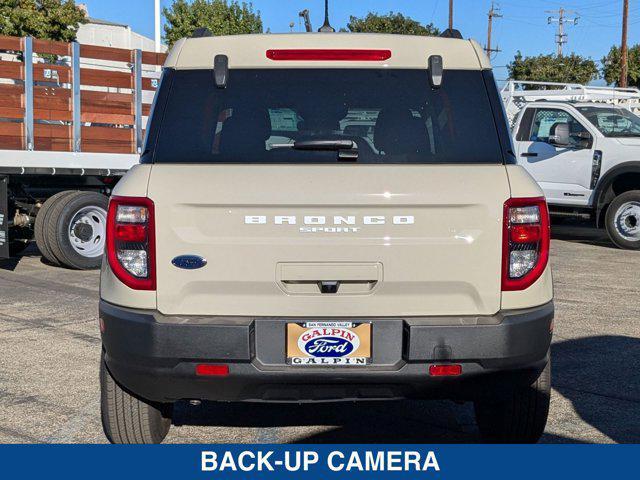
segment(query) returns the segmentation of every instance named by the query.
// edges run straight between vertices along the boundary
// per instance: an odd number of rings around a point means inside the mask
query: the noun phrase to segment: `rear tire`
[[[610,238],[615,245],[623,249],[640,250],[640,190],[635,190],[622,193],[614,199],[607,209],[605,220],[607,232]]]
[[[52,207],[62,198],[68,195],[75,193],[75,191],[64,191],[56,194],[47,199],[36,215],[34,230],[34,234],[37,247],[44,258],[50,263],[59,266],[60,262],[55,256],[50,248],[48,238],[46,234],[46,227]]]
[[[550,359],[544,369],[536,380],[529,386],[516,388],[509,396],[491,400],[478,400],[474,402],[476,420],[482,437],[488,441],[496,443],[536,443],[543,434],[547,421],[550,403],[551,383],[551,362]]]
[[[171,420],[162,416],[160,409],[133,396],[118,385],[109,372],[105,364],[103,356],[101,357],[100,374],[101,396],[101,416],[104,433],[110,442],[116,444],[154,444],[161,443],[167,435],[171,425]]]
[[[45,225],[45,234],[51,251],[61,264],[74,269],[83,270],[98,269],[101,264],[105,241],[106,229],[106,219],[108,204],[108,198],[101,194],[93,192],[75,192],[60,198],[52,207]]]

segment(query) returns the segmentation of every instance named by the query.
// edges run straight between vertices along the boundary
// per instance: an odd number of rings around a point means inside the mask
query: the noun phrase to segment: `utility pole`
[[[492,28],[493,18],[500,18],[503,16],[499,12],[499,5],[497,8],[494,4],[494,2],[492,2],[491,8],[488,13],[488,25],[487,42],[485,47],[485,51],[490,59],[492,53],[497,53],[501,51],[499,48],[492,49],[492,43],[491,45],[492,35]]]
[[[556,35],[557,51],[558,56],[563,56],[563,45],[567,43],[567,34],[564,33],[564,23],[573,23],[575,26],[578,22],[579,17],[577,12],[571,10],[567,10],[561,7],[558,11],[546,11],[546,13],[557,13],[559,17],[548,16],[548,24],[556,22],[558,23],[558,31]],[[571,18],[566,17],[567,14],[575,14],[575,17]]]
[[[449,30],[453,30],[453,0],[449,0],[449,27],[448,25]]]
[[[627,80],[628,72],[628,60],[627,37],[628,15],[628,8],[629,4],[628,0],[624,0],[623,3],[622,32],[621,49],[621,69],[619,82],[619,86],[625,88],[628,86]]]
[[[161,50],[161,4],[160,6],[161,0],[155,0],[154,16],[155,22],[155,49],[158,54]]]

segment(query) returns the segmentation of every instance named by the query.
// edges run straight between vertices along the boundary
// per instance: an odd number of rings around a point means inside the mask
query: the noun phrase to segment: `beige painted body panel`
[[[158,291],[158,310],[166,314],[340,317],[495,314],[500,308],[502,209],[510,191],[503,165],[174,165],[154,165],[147,194],[156,204]],[[300,232],[305,216],[326,216],[324,227],[333,228],[334,216],[356,216],[356,233]],[[201,270],[180,270],[170,263],[174,257],[187,254],[200,255],[209,261]],[[346,284],[336,295],[321,294],[316,283],[321,280],[338,280]],[[296,224],[275,224],[275,216],[296,217]],[[386,224],[364,224],[364,217],[385,217]],[[394,217],[414,217],[414,224],[393,224]],[[253,219],[266,218],[266,223],[245,224],[247,215]]]
[[[385,67],[383,68],[426,69],[429,55],[442,55],[444,69],[477,70],[490,67],[489,61],[475,42],[468,40],[418,36],[379,34],[365,34],[343,33],[328,34],[318,33],[306,33],[302,34],[266,34],[223,36],[181,40],[174,46],[167,59],[165,67],[179,69],[212,69],[214,56],[220,54],[228,55],[230,68],[363,68]],[[274,61],[267,58],[266,51],[270,49],[293,49],[387,49],[392,51],[391,59],[381,61],[311,61]]]
[[[526,308],[534,307],[548,303],[553,299],[553,286],[551,265],[549,265],[541,277],[531,286],[524,291],[508,292],[503,292],[502,297],[502,310]],[[537,183],[525,169],[518,165],[506,165],[511,191],[512,197],[541,197],[545,195]]]
[[[133,166],[127,173],[125,177],[115,186],[112,192],[112,196],[146,196],[147,192],[149,178],[151,173],[152,165],[146,164],[139,164]]]

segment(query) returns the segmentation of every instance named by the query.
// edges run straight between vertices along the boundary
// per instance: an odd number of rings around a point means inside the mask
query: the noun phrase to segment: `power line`
[[[567,10],[561,7],[556,11],[546,11],[546,13],[557,13],[558,17],[548,16],[548,24],[554,23],[558,22],[558,30],[556,35],[557,53],[558,57],[563,55],[563,45],[567,43],[568,34],[564,33],[564,27],[565,23],[571,23],[576,26],[579,18],[578,13],[572,10]],[[566,14],[575,14],[574,18],[567,18]]]
[[[431,20],[430,22],[433,23],[436,11],[438,7],[439,1],[440,0],[436,0],[434,4],[433,13],[432,11]]]

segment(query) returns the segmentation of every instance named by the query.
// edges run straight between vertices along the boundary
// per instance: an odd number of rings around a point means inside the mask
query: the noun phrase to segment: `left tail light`
[[[548,264],[550,241],[550,222],[547,204],[544,197],[536,197],[534,198],[511,198],[504,204],[503,237],[503,258],[502,291],[509,291],[523,290],[531,286],[542,275]]]
[[[107,257],[110,268],[118,279],[130,288],[137,290],[156,290],[155,253],[155,214],[153,201],[144,197],[121,197],[115,196],[110,199],[107,222]]]

